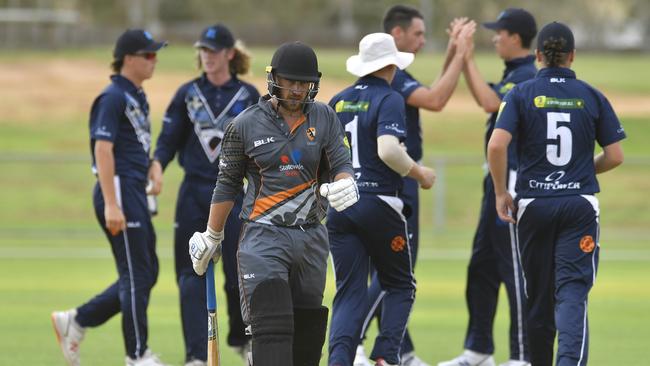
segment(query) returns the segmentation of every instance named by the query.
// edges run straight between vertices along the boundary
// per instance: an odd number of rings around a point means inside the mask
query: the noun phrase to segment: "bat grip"
[[[216,313],[216,300],[214,278],[214,262],[210,259],[205,275],[206,285],[206,289],[207,309],[209,313]]]

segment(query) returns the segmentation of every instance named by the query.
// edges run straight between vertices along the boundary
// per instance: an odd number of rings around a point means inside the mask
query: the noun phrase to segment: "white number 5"
[[[546,144],[546,155],[549,162],[556,166],[564,166],[570,162],[572,155],[572,136],[571,129],[566,126],[558,126],[558,122],[570,122],[570,113],[547,112],[547,139],[557,140],[557,143]]]

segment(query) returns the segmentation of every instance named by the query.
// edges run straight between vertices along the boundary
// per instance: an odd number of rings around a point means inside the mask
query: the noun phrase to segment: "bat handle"
[[[205,275],[206,283],[206,289],[207,309],[209,313],[216,313],[216,300],[214,278],[214,262],[211,260],[208,265]]]

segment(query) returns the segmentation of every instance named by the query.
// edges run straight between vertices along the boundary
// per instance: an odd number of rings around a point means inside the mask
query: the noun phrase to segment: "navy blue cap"
[[[167,45],[167,41],[157,42],[155,41],[149,32],[142,29],[128,29],[119,37],[115,45],[113,55],[115,59],[121,59],[126,55],[144,52],[156,52]]]
[[[202,47],[210,49],[214,51],[218,51],[225,48],[231,48],[235,45],[235,40],[232,34],[228,28],[222,24],[217,24],[206,28],[203,32],[199,40],[194,45],[194,47],[198,48]]]
[[[530,40],[536,35],[537,31],[536,23],[534,17],[526,10],[519,8],[508,8],[500,13],[495,22],[484,22],[483,26],[489,29],[496,30],[504,30],[524,36],[529,37]]]
[[[544,52],[544,43],[549,40],[562,40],[566,41],[562,43],[557,51],[562,52],[571,52],[575,49],[574,37],[572,32],[569,27],[562,23],[556,22],[552,22],[543,27],[539,34],[537,42],[537,51]]]

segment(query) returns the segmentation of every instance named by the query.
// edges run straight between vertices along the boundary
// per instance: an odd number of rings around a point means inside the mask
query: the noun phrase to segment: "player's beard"
[[[301,111],[304,105],[304,100],[302,99],[296,99],[288,98],[285,100],[278,100],[279,106],[283,109],[289,112],[296,112]]]

